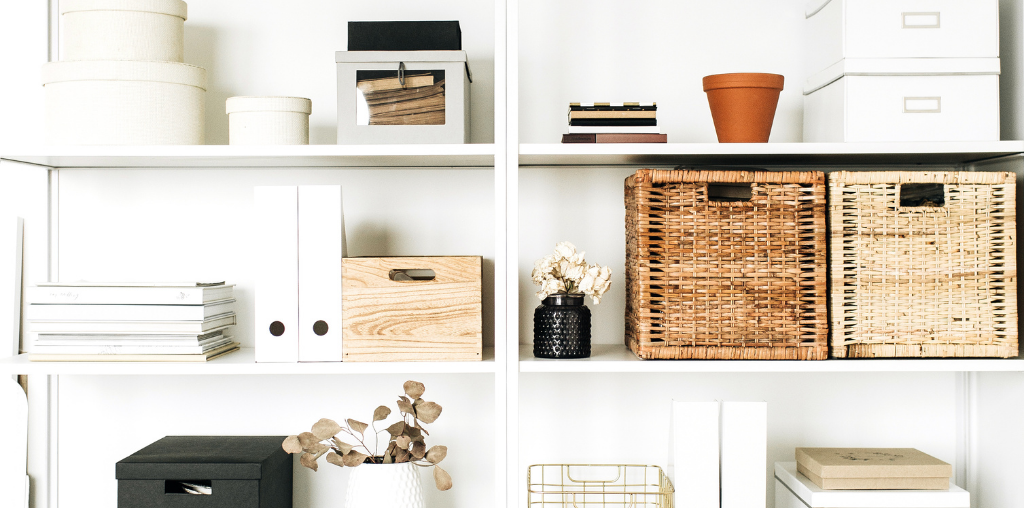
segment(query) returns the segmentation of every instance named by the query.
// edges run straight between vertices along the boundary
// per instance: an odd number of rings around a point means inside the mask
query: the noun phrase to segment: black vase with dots
[[[584,295],[559,293],[548,296],[534,311],[534,345],[533,352],[535,357],[561,359],[591,357],[591,312],[584,304]]]

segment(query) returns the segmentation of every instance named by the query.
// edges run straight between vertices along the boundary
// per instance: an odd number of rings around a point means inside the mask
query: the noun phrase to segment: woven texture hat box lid
[[[340,51],[336,53],[338,93],[338,144],[449,143],[464,143],[469,142],[471,73],[465,51]]]
[[[120,60],[182,62],[184,55],[184,23],[187,18],[187,6],[183,0],[60,0],[60,7],[62,30],[61,44],[63,48],[61,59],[65,61],[86,60]]]

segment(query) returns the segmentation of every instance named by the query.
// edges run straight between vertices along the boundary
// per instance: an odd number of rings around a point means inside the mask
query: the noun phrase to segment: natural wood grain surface
[[[907,357],[1014,357],[1018,355],[1016,281],[1015,175],[1011,173],[953,172],[887,172],[836,172],[831,174],[829,200],[831,232],[832,355],[839,358]],[[901,185],[911,183],[943,183],[944,202],[942,206],[900,206]]]
[[[482,359],[482,344],[481,257],[393,257],[389,258],[344,258],[343,263],[343,329],[344,361],[445,361]],[[435,279],[427,281],[392,281],[388,273],[393,270],[428,269],[435,271]]]
[[[823,359],[827,357],[826,221],[824,173],[818,172],[710,171],[640,170],[625,181],[627,246],[626,253],[626,344],[642,359]],[[749,184],[749,201],[716,201],[709,193],[709,184]]]

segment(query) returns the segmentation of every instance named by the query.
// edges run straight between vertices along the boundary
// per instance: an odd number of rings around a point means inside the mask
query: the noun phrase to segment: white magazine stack
[[[229,330],[237,322],[234,309],[233,286],[221,282],[207,283],[44,283],[27,289],[27,319],[32,340],[29,356],[30,361],[206,361],[237,350],[240,345],[233,341]]]
[[[942,0],[897,0],[887,1],[841,0],[810,0],[806,6],[806,69],[808,77],[804,85],[804,142],[913,142],[936,141],[996,141],[1000,140],[999,107],[999,2],[995,0],[973,0],[969,2]]]

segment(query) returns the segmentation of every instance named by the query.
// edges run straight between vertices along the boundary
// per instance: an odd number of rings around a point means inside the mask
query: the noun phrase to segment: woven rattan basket
[[[952,172],[836,172],[830,174],[832,356],[839,358],[903,357],[1013,357],[1018,356],[1015,245],[1015,177],[1013,173]]]
[[[661,170],[642,169],[625,181],[626,227],[626,284],[625,343],[641,359],[825,359],[827,355],[827,325],[825,181],[823,172],[801,172]]]

